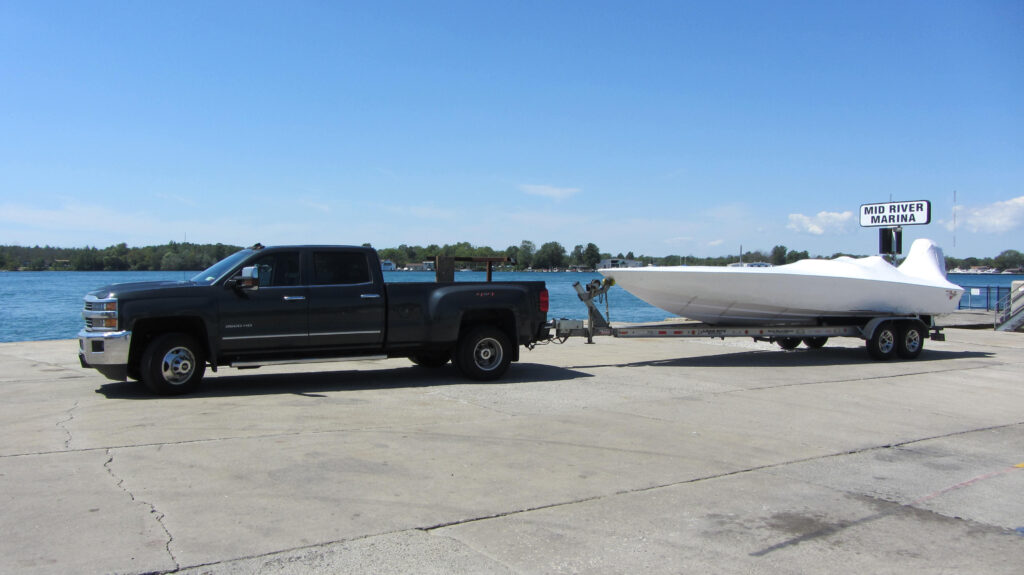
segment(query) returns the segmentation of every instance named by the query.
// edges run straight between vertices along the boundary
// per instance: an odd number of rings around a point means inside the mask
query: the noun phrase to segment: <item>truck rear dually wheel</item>
[[[505,333],[493,326],[481,326],[471,330],[459,340],[456,351],[455,362],[459,369],[465,376],[477,380],[486,381],[498,379],[507,369],[511,361],[511,353],[509,340]]]
[[[147,347],[143,355],[140,370],[143,381],[153,392],[162,395],[177,395],[187,393],[196,389],[201,381],[205,372],[205,354],[193,337],[182,333],[168,333],[156,337]]]

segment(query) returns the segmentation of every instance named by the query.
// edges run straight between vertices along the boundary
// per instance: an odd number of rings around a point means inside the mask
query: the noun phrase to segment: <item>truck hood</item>
[[[169,290],[178,290],[191,288],[196,286],[195,282],[187,281],[152,281],[148,282],[121,283],[108,285],[96,290],[89,292],[88,295],[101,299],[112,298],[122,299],[126,297],[133,297],[144,296],[152,292],[158,291],[165,292]]]

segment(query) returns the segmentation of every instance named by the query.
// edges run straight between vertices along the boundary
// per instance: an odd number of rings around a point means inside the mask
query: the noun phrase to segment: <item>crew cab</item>
[[[262,246],[258,244],[230,255],[187,281],[113,284],[87,294],[84,299],[85,328],[78,334],[80,364],[115,380],[140,379],[155,393],[169,395],[190,392],[200,385],[207,365],[214,371],[223,366],[250,368],[273,364],[404,357],[423,367],[441,367],[450,360],[463,375],[479,381],[500,378],[513,360],[518,361],[520,348],[549,338],[547,322],[548,293],[543,282],[431,282],[385,283],[376,251],[371,248],[347,246]]]

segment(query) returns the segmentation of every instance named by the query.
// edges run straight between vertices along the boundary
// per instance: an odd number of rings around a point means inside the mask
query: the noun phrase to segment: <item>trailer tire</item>
[[[828,340],[828,336],[820,336],[818,337],[808,337],[803,339],[803,343],[809,348],[813,349],[817,349],[822,347],[826,344]]]
[[[511,361],[512,356],[509,339],[505,333],[496,327],[484,325],[474,328],[465,335],[459,339],[453,361],[463,375],[471,379],[482,381],[488,381],[500,378],[507,369]]]
[[[873,359],[880,360],[889,360],[897,353],[898,342],[900,338],[899,331],[890,320],[879,325],[867,342],[867,347],[869,354]]]
[[[900,327],[898,335],[897,348],[896,352],[899,357],[905,359],[914,359],[919,356],[923,349],[925,336],[920,325],[915,322],[905,322]]]
[[[776,343],[784,350],[793,350],[797,348],[801,342],[801,339],[797,337],[782,337],[776,339]]]
[[[178,395],[194,391],[200,383],[205,372],[206,362],[204,351],[193,337],[183,333],[166,333],[155,338],[146,348],[140,366],[140,374],[147,387],[154,392],[161,395]]]

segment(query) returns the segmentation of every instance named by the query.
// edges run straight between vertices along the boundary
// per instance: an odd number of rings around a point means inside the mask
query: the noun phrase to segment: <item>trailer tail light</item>
[[[549,293],[547,289],[542,289],[539,295],[539,311],[546,313],[549,311]]]

